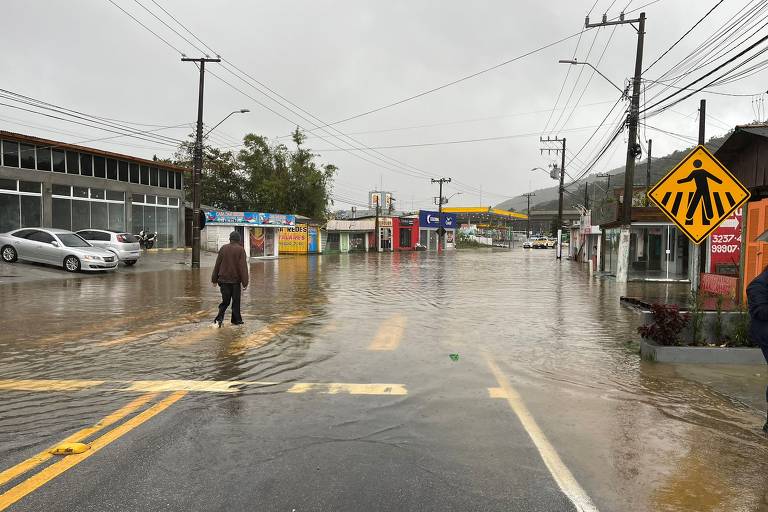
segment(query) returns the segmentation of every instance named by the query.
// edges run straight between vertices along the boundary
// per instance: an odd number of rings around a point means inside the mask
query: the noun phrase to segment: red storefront
[[[393,250],[398,251],[408,251],[415,250],[416,245],[419,241],[419,220],[417,216],[414,217],[397,217],[393,218],[393,234],[392,236]]]

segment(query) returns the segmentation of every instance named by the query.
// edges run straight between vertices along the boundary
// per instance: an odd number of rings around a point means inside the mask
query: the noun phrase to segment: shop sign
[[[269,213],[251,212],[234,212],[206,211],[205,215],[207,223],[228,224],[242,224],[268,226],[295,226],[295,215],[289,215]]]
[[[724,273],[729,272],[725,269],[731,269],[739,266],[741,245],[741,236],[742,208],[737,208],[723,223],[714,230],[710,236],[710,267],[709,271],[713,273]]]
[[[379,219],[379,227],[382,228],[386,227],[391,228],[393,224],[392,222],[392,218],[388,217],[383,217]]]
[[[308,230],[306,225],[298,226],[280,229],[279,234],[279,251],[282,253],[306,253],[308,249]]]
[[[414,219],[412,218],[400,218],[399,221],[400,226],[403,227],[413,226],[414,224]]]
[[[439,212],[421,210],[419,213],[419,223],[421,228],[436,228],[440,227],[440,219]],[[455,229],[457,225],[457,218],[456,214],[450,213],[442,213],[442,227],[448,229]]]

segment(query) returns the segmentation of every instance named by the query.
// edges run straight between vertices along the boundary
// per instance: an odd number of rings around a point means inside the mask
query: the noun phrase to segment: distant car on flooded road
[[[135,264],[141,256],[141,250],[138,238],[132,234],[120,231],[92,229],[76,231],[76,234],[82,237],[92,245],[109,251],[116,255],[119,261],[123,262],[128,266]]]
[[[0,256],[4,262],[11,263],[21,260],[58,266],[70,272],[87,271],[116,270],[118,263],[117,255],[104,249],[94,247],[77,234],[61,229],[35,228],[23,228],[0,235]]]

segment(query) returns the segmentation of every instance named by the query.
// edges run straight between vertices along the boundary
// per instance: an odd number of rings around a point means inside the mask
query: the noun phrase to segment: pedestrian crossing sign
[[[669,219],[677,225],[694,244],[699,244],[735,210],[751,197],[748,191],[703,145],[699,145],[648,192],[649,199],[661,209]]]

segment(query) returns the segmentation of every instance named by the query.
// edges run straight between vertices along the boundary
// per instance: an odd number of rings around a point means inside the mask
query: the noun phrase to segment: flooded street
[[[641,362],[637,353],[639,315],[619,304],[619,296],[644,294],[649,284],[622,285],[592,277],[570,261],[557,262],[551,251],[498,250],[291,257],[250,263],[251,284],[242,297],[245,326],[210,327],[220,295],[210,283],[210,259],[196,272],[181,264],[185,253],[155,258],[112,275],[61,277],[62,271],[0,264],[1,275],[23,275],[26,267],[56,277],[0,283],[0,510],[296,510],[749,511],[768,510],[768,445],[762,431],[765,367],[695,368]],[[68,437],[93,444],[88,452],[59,459],[38,455]]]

